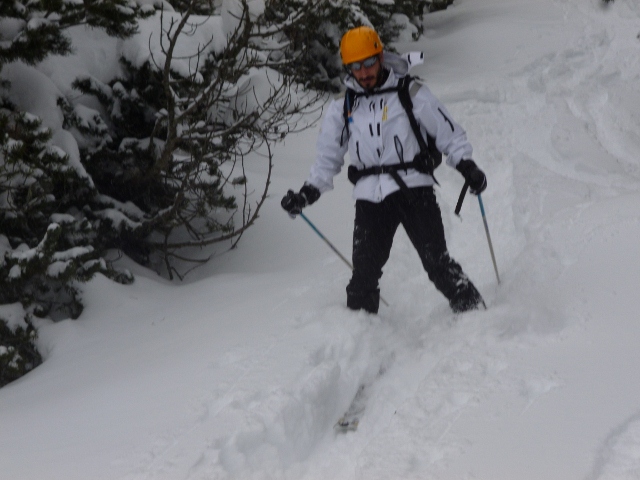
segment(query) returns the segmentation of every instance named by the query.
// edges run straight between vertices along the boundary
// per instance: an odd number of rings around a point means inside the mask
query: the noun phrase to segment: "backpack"
[[[401,189],[407,196],[411,197],[412,193],[398,174],[397,170],[404,170],[413,169],[433,176],[435,170],[442,162],[442,153],[437,149],[434,138],[427,134],[426,142],[422,134],[420,127],[413,113],[413,103],[412,98],[417,92],[420,86],[411,75],[406,75],[400,79],[397,86],[376,91],[372,95],[397,91],[400,102],[404,109],[419,146],[420,151],[410,163],[402,161],[398,164],[378,166],[359,169],[355,165],[348,166],[348,178],[354,185],[362,178],[369,175],[378,175],[386,173],[392,176]],[[345,124],[345,131],[349,137],[349,124],[353,121],[351,117],[351,107],[359,96],[371,96],[363,92],[357,92],[352,89],[347,89],[344,101],[343,113]]]

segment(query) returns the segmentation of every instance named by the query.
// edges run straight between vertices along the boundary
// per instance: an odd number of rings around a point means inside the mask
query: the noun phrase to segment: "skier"
[[[353,196],[356,201],[353,240],[353,275],[347,287],[347,307],[377,314],[380,298],[378,283],[382,275],[382,269],[388,259],[396,229],[401,223],[418,253],[429,278],[449,302],[451,309],[457,313],[479,308],[485,305],[481,295],[465,274],[459,264],[450,257],[447,249],[440,209],[435,198],[433,169],[439,162],[433,160],[433,144],[437,149],[437,156],[447,155],[446,163],[461,172],[472,193],[477,195],[487,187],[486,177],[472,159],[472,148],[462,127],[453,120],[442,103],[436,99],[427,87],[408,76],[409,61],[389,52],[383,52],[383,45],[374,29],[363,26],[348,30],[341,39],[340,54],[348,74],[344,81],[348,94],[331,102],[322,123],[317,143],[317,156],[308,178],[298,193],[290,189],[280,203],[291,216],[299,215],[303,208],[317,201],[321,194],[333,188],[333,177],[341,171],[347,150],[352,161],[347,174],[354,185]],[[403,106],[401,91],[409,92],[411,106]],[[416,134],[426,132],[430,145]]]

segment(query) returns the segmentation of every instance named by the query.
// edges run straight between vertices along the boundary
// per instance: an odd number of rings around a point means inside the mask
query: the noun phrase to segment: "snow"
[[[476,199],[468,196],[459,219],[452,213],[463,181],[456,171],[440,166],[438,195],[450,250],[482,292],[489,309],[454,317],[426,277],[404,232],[399,231],[380,286],[388,304],[377,316],[346,310],[344,289],[351,272],[301,219],[291,220],[279,207],[281,194],[302,184],[313,161],[317,127],[289,137],[277,150],[271,193],[257,224],[246,232],[237,249],[220,254],[181,283],[170,283],[124,259],[120,262],[137,276],[135,284],[123,287],[97,275],[82,295],[87,306],[79,320],[38,324],[45,364],[0,391],[0,477],[25,480],[252,479],[551,479],[628,480],[640,478],[639,300],[640,176],[640,4],[634,0],[617,0],[605,9],[599,0],[457,0],[453,8],[425,17],[425,35],[418,43],[400,43],[401,51],[424,50],[426,61],[417,71],[467,131],[478,163],[487,173],[489,186],[483,198],[502,282],[497,284]],[[353,213],[350,186],[344,174],[336,179],[336,188],[306,210],[308,217],[345,254],[350,250]],[[332,428],[364,382],[368,387],[367,405],[357,431],[337,435]],[[34,75],[35,93],[66,91],[67,73],[80,70],[69,57],[57,67],[53,61],[39,67],[56,88]],[[110,43],[99,43],[92,32],[93,57],[79,51],[81,58],[111,58]],[[54,128],[58,120],[46,102],[29,110],[47,118],[46,125]],[[250,181],[265,178],[264,162],[258,158],[246,171]],[[104,80],[109,65],[97,62],[91,74]]]
[[[33,67],[20,63],[12,63],[2,67],[2,77],[12,83],[8,99],[20,109],[35,115],[41,119],[44,127],[57,131],[62,128],[63,117],[62,113],[57,107],[56,102],[61,93],[53,82],[44,74],[38,71]]]
[[[176,41],[174,56],[176,61],[172,62],[172,69],[184,77],[188,77],[194,74],[205,55],[211,51],[220,52],[226,44],[226,38],[225,33],[227,29],[220,16],[213,16],[207,17],[194,15],[187,23]],[[161,28],[173,37],[176,33],[181,17],[178,13],[164,12],[140,21],[138,31],[131,39],[125,40],[122,53],[133,65],[139,67],[148,61],[153,62],[163,68],[166,58],[166,53],[169,49],[169,43],[167,37],[160,34]],[[197,56],[198,51],[202,52],[202,58]]]
[[[10,329],[14,330],[18,327],[27,328],[27,325],[24,319],[25,312],[20,303],[15,303],[13,304],[8,304],[0,305],[0,318],[4,319]]]

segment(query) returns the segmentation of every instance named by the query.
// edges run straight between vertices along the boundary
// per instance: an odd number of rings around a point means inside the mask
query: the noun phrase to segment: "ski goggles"
[[[377,55],[370,57],[362,61],[357,62],[353,62],[347,65],[348,68],[352,71],[359,71],[362,67],[369,68],[373,66],[377,63],[378,59],[378,55]]]

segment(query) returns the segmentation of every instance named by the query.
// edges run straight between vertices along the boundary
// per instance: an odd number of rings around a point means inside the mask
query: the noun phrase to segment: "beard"
[[[362,87],[366,89],[372,89],[376,86],[378,82],[377,81],[379,77],[375,76],[369,76],[359,81],[359,82]]]
[[[366,77],[357,80],[361,87],[362,87],[366,90],[372,90],[377,86],[381,85],[382,81],[383,73],[383,69],[381,68],[376,75],[370,75]]]

